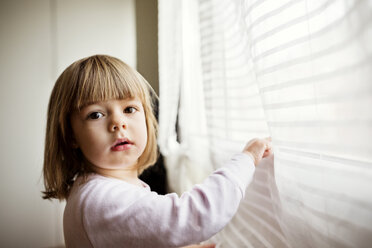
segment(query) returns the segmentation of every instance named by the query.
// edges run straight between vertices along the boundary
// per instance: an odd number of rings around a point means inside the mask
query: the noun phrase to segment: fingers
[[[243,152],[251,156],[253,160],[255,165],[256,165],[260,162],[262,158],[269,156],[272,152],[272,146],[271,137],[266,137],[268,138],[260,138],[262,139],[255,138],[251,140],[248,142],[243,150]]]
[[[217,246],[214,244],[204,244],[206,245],[200,247],[204,248],[214,248]]]
[[[269,156],[273,153],[271,149],[267,150],[266,150],[263,155],[262,157],[264,158]]]
[[[266,143],[266,148],[265,146],[266,150],[271,150],[272,148],[272,141],[271,137],[269,137],[264,140],[268,141]]]
[[[262,157],[263,157],[263,158],[268,156],[272,154],[272,139],[271,137],[267,137],[264,139],[265,143],[265,150]]]

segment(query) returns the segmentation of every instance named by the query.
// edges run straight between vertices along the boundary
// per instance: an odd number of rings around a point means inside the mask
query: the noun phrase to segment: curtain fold
[[[366,0],[318,0],[268,0],[264,1],[234,0],[159,0],[160,129],[159,134],[159,144],[162,152],[168,159],[167,164],[172,188],[181,193],[195,183],[200,182],[214,168],[220,167],[234,153],[240,151],[248,140],[255,137],[272,136],[274,146],[274,158],[265,159],[258,167],[253,182],[247,190],[246,196],[237,214],[228,226],[212,239],[223,247],[369,247],[372,242],[372,137],[372,24],[372,3]],[[177,115],[179,136],[178,142],[176,136]]]
[[[167,0],[159,3],[159,66],[159,81],[163,83],[159,85],[160,92],[159,111],[159,133],[158,137],[160,150],[164,156],[167,170],[169,186],[171,190],[180,194],[196,183],[201,181],[214,170],[208,154],[203,151],[209,150],[203,92],[202,90],[201,67],[199,37],[198,6],[196,1],[179,1]]]

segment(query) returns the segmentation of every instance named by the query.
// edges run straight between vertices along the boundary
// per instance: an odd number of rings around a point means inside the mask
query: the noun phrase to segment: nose
[[[110,132],[120,131],[118,130],[122,129],[126,129],[126,125],[123,117],[118,115],[115,115],[113,116],[108,128]]]

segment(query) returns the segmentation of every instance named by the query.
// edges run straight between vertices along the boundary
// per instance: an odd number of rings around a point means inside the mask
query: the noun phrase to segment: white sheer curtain
[[[159,0],[160,127],[159,132],[159,145],[166,159],[171,187],[180,194],[194,183],[199,182],[213,169],[221,166],[232,154],[241,150],[245,142],[254,137],[272,136],[275,149],[275,157],[265,160],[257,169],[255,177],[237,214],[229,225],[213,239],[221,247],[370,247],[372,240],[372,122],[372,2],[352,0],[286,0]],[[177,117],[180,136],[177,142],[175,129]]]
[[[202,180],[213,171],[213,165],[210,161],[208,152],[209,148],[209,140],[207,128],[201,76],[201,63],[198,31],[198,5],[196,1],[171,1],[159,2],[159,51],[159,64],[163,68],[159,68],[159,75],[160,81],[164,82],[159,85],[161,98],[159,102],[159,110],[162,109],[159,115],[159,146],[165,160],[171,190],[180,193],[188,189],[193,185]],[[176,132],[176,123],[178,123],[178,136]]]

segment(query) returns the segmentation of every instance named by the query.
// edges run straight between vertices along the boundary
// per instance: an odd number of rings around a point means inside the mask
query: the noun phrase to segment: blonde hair
[[[56,198],[60,200],[66,199],[76,176],[85,176],[92,171],[91,165],[87,163],[80,149],[73,149],[73,135],[70,120],[71,112],[78,110],[90,103],[112,99],[124,99],[136,96],[140,98],[145,112],[147,129],[147,144],[143,153],[138,160],[138,169],[139,173],[156,162],[158,154],[156,138],[157,126],[157,122],[153,112],[153,100],[157,98],[156,94],[146,80],[136,71],[119,59],[105,55],[96,55],[76,61],[64,70],[57,80],[51,94],[48,107],[45,143],[43,172],[45,189],[43,193],[43,198],[46,199]]]

